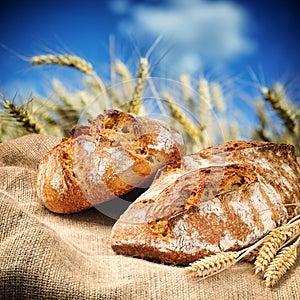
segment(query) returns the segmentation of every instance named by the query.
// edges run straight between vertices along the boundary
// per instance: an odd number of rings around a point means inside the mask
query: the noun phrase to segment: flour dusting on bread
[[[141,195],[124,213],[115,224],[112,230],[111,239],[112,248],[116,253],[161,261],[166,263],[187,264],[202,257],[222,251],[233,251],[241,249],[250,245],[278,226],[285,223],[300,212],[300,168],[291,145],[277,144],[255,141],[237,141],[211,147],[194,154],[183,157],[180,167],[170,167],[160,173],[153,182],[148,191]]]
[[[138,187],[146,187],[159,169],[171,165],[177,166],[181,164],[181,158],[185,153],[185,147],[182,136],[178,131],[162,121],[145,117],[139,117],[116,110],[109,110],[100,115],[90,122],[90,126],[80,126],[72,130],[70,138],[66,138],[45,155],[39,164],[36,184],[38,197],[47,208],[58,213],[68,213],[77,212],[125,194]]]

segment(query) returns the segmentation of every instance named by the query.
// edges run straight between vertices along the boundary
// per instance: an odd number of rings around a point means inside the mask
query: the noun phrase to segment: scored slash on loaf
[[[149,189],[133,202],[113,226],[111,237],[111,246],[116,253],[126,255],[156,260],[167,263],[187,264],[205,256],[224,251],[232,251],[239,250],[250,245],[281,224],[285,223],[300,212],[300,168],[294,153],[294,146],[255,141],[237,141],[218,145],[208,148],[197,153],[183,157],[181,166],[174,167],[170,166],[158,174]]]
[[[108,110],[90,122],[90,126],[80,126],[73,129],[70,138],[65,138],[43,157],[39,165],[36,183],[38,198],[50,210],[57,213],[71,213],[81,211],[108,200],[125,194],[138,187],[147,187],[158,169],[167,165],[175,167],[179,165],[182,157],[186,151],[182,135],[175,129],[164,122],[146,117],[129,114],[116,110]]]

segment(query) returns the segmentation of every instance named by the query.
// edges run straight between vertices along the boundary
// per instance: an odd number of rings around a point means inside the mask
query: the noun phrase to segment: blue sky
[[[299,32],[300,14],[296,1],[277,0],[271,1],[248,1],[172,0],[159,1],[151,0],[145,1],[123,0],[99,1],[39,1],[27,0],[21,1],[5,0],[0,3],[0,20],[1,24],[0,39],[0,88],[2,93],[11,96],[17,91],[26,98],[33,91],[42,92],[47,76],[51,78],[57,74],[57,68],[46,69],[43,73],[40,68],[31,68],[26,58],[36,54],[51,52],[70,53],[80,55],[92,63],[100,76],[108,76],[109,52],[109,36],[114,36],[115,44],[115,56],[130,65],[136,66],[140,54],[144,56],[159,34],[163,37],[161,42],[152,53],[150,60],[153,64],[167,53],[157,69],[158,75],[178,79],[180,73],[187,72],[197,81],[199,74],[213,74],[238,78],[240,89],[249,89],[254,83],[250,70],[254,71],[261,83],[271,84],[275,79],[290,82],[295,90],[299,86],[300,64],[300,36]],[[299,93],[295,97],[295,101],[299,102]]]

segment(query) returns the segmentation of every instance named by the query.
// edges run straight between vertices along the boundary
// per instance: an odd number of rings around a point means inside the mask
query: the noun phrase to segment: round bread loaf
[[[39,164],[36,184],[38,197],[45,206],[50,210],[57,213],[71,213],[81,211],[118,196],[124,195],[137,187],[148,187],[158,169],[167,165],[180,166],[181,158],[185,153],[185,147],[182,135],[176,130],[164,122],[146,117],[135,116],[115,110],[108,110],[90,122],[90,126],[80,126],[73,129],[70,138],[65,138],[49,152],[45,156]]]
[[[171,167],[157,175],[150,188],[132,203],[115,224],[112,230],[111,239],[112,248],[116,253],[161,261],[166,263],[187,264],[207,255],[223,251],[233,251],[241,249],[250,245],[278,226],[286,222],[300,212],[300,168],[297,162],[292,145],[277,144],[255,141],[237,141],[214,146],[194,154],[183,157],[181,166],[175,168]]]

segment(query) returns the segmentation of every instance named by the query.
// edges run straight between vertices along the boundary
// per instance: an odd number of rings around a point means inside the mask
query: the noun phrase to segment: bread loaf
[[[293,146],[255,141],[237,141],[218,145],[184,157],[182,165],[178,167],[171,167],[157,175],[151,187],[134,202],[129,207],[112,228],[111,245],[115,253],[177,264],[187,264],[207,255],[223,251],[234,251],[250,245],[279,225],[283,224],[300,212],[300,169],[295,156]]]
[[[39,164],[36,184],[38,197],[45,206],[50,210],[57,213],[71,213],[81,211],[103,202],[124,194],[138,187],[147,187],[158,169],[166,165],[176,166],[180,164],[181,158],[185,153],[185,145],[181,134],[176,130],[165,123],[158,120],[145,117],[138,117],[115,110],[110,110],[98,116],[95,120],[90,122],[90,126],[80,126],[72,130],[70,138],[66,138],[49,152],[45,156]]]

